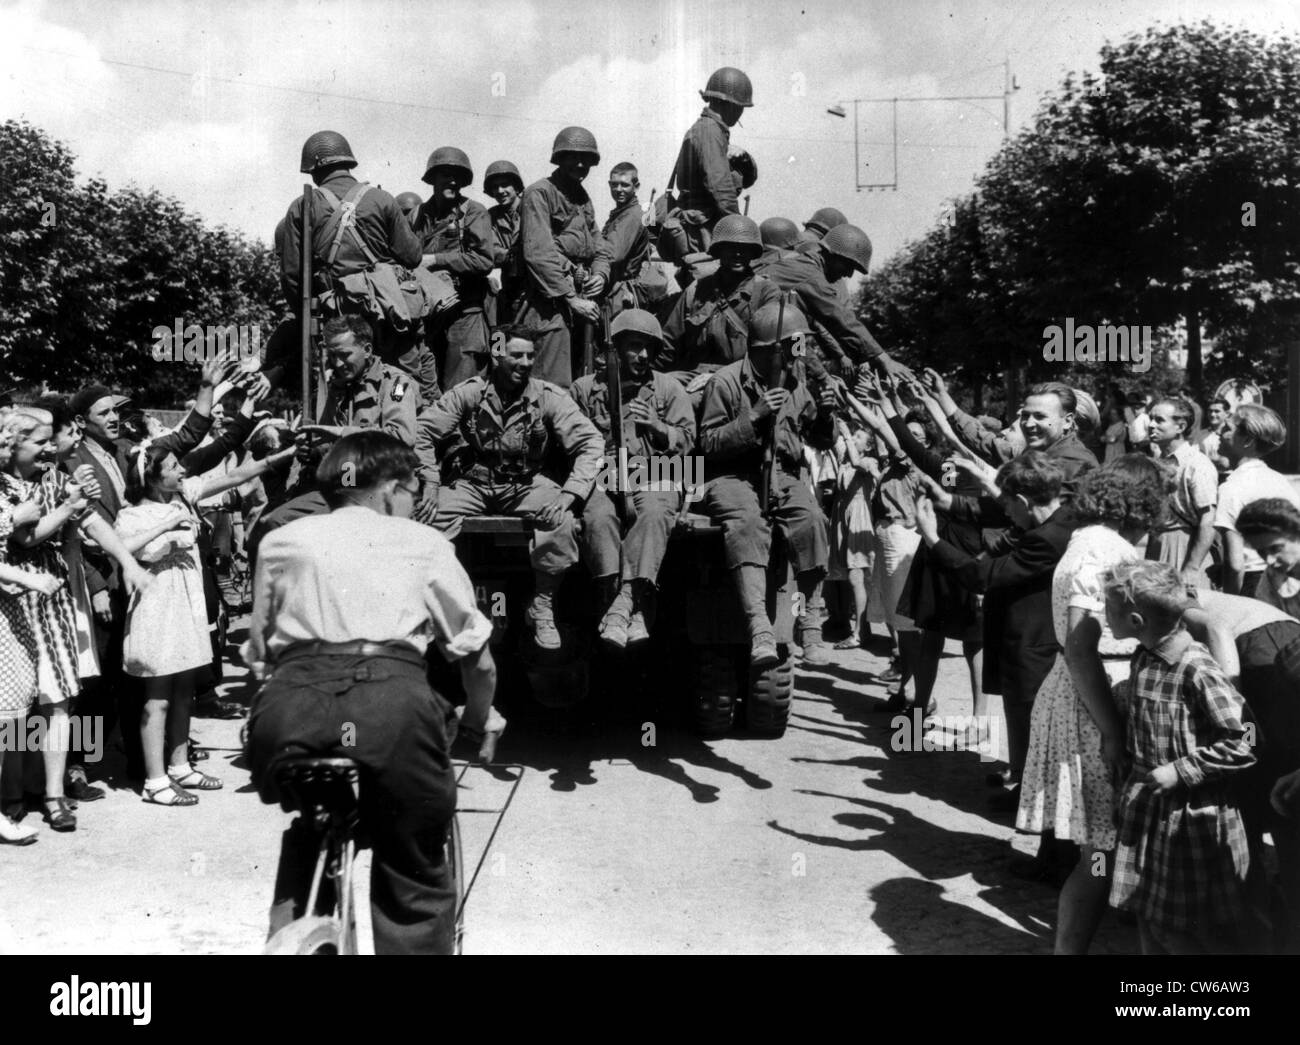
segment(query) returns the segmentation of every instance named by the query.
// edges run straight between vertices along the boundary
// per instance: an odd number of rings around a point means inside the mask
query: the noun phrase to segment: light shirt
[[[456,660],[482,648],[492,635],[492,624],[477,607],[474,589],[449,540],[432,528],[407,519],[383,515],[363,506],[347,506],[324,515],[302,517],[268,534],[259,547],[249,637],[240,650],[245,661],[259,675],[290,645],[301,642],[405,642],[423,654],[432,641],[447,659]]]
[[[1300,509],[1300,494],[1286,477],[1268,467],[1260,458],[1244,460],[1229,474],[1220,487],[1218,505],[1214,519],[1214,527],[1236,533],[1236,521],[1244,506],[1260,499],[1281,498]],[[1248,543],[1243,541],[1244,573],[1261,572],[1265,567],[1264,562]]]
[[[83,441],[96,460],[107,473],[116,493],[119,503],[125,503],[125,480],[115,456],[99,444],[96,439],[88,436]]]
[[[1218,474],[1213,464],[1206,455],[1185,440],[1173,453],[1162,453],[1158,459],[1163,466],[1174,469],[1174,489],[1169,498],[1167,518],[1162,522],[1162,529],[1194,530],[1204,510],[1214,508],[1218,498]]]

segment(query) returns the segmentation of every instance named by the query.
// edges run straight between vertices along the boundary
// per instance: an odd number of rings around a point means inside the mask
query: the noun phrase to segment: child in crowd
[[[1111,893],[1112,906],[1136,914],[1143,953],[1209,953],[1239,945],[1248,913],[1245,887],[1249,861],[1246,828],[1230,785],[1233,776],[1256,762],[1242,722],[1243,700],[1205,647],[1192,639],[1180,622],[1191,601],[1186,586],[1171,565],[1147,560],[1118,563],[1104,574],[1107,623],[1116,639],[1136,638],[1142,647],[1133,656],[1130,678],[1115,687],[1115,700],[1126,721],[1126,750],[1130,764],[1118,808],[1119,837]]]
[[[875,445],[870,431],[862,426],[852,430],[841,419],[835,450],[839,464],[836,493],[833,503],[833,536],[831,556],[831,578],[842,579],[846,575],[852,589],[854,612],[849,635],[835,644],[835,649],[858,649],[870,632],[870,625],[867,621],[868,585],[875,568],[875,538],[870,506],[881,471],[875,455]]]

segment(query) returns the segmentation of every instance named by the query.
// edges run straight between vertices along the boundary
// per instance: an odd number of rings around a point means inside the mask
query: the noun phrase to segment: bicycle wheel
[[[337,956],[344,953],[345,928],[339,920],[320,916],[312,916],[298,919],[276,932],[264,947],[263,954],[290,955],[312,955]]]
[[[458,818],[453,814],[447,833],[446,850],[446,859],[450,868],[455,899],[454,954],[459,955],[463,953],[464,924],[465,882],[462,844],[459,827]]]

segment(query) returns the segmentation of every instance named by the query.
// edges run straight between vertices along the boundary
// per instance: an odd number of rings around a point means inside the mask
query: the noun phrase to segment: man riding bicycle
[[[388,433],[365,431],[340,438],[322,461],[316,477],[331,513],[297,519],[267,536],[259,549],[249,636],[241,652],[255,675],[266,680],[252,706],[249,735],[252,776],[264,803],[281,801],[274,770],[281,759],[305,756],[344,756],[360,765],[360,825],[373,844],[371,902],[376,954],[451,954],[454,946],[455,892],[444,855],[446,832],[455,808],[456,787],[448,750],[457,730],[457,713],[428,685],[424,655],[431,642],[446,659],[458,662],[468,701],[460,713],[459,731],[482,741],[486,754],[506,723],[492,708],[497,672],[488,644],[493,625],[477,608],[473,587],[447,537],[408,518],[421,498],[416,453]],[[284,835],[271,915],[271,934],[303,912],[318,845],[310,826],[299,817]]]

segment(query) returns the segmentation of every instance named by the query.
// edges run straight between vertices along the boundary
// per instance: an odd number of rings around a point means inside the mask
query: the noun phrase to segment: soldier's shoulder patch
[[[410,386],[410,381],[409,377],[401,373],[396,373],[393,377],[390,396],[393,401],[398,402],[402,401],[405,397]]]

